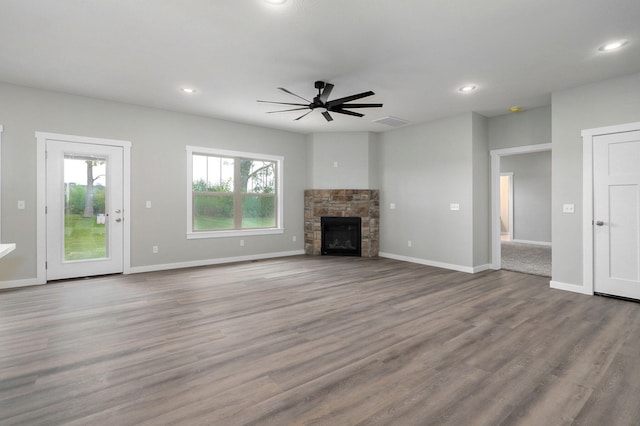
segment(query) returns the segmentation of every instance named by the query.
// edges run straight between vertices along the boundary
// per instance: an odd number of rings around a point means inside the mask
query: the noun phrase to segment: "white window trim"
[[[271,155],[237,151],[210,148],[186,145],[187,159],[187,178],[186,193],[187,215],[187,224],[186,239],[201,239],[245,236],[283,234],[284,232],[283,221],[284,217],[283,213],[284,205],[283,192],[284,170],[283,166],[284,162],[284,157]],[[203,231],[193,232],[193,225],[192,199],[193,189],[193,154],[204,154],[225,157],[238,157],[258,160],[273,161],[277,163],[276,196],[276,227],[274,228],[208,231]]]

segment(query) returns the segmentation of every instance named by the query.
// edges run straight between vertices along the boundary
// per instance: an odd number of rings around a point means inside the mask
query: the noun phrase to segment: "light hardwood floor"
[[[301,257],[124,276],[113,276],[52,283],[45,286],[0,292],[0,424],[154,425],[158,424],[215,425],[286,425],[293,424],[368,425],[492,425],[509,424],[540,425],[586,424],[611,426],[640,424],[640,305],[632,302],[575,294],[549,289],[548,278],[505,271],[489,271],[473,275],[386,259]]]

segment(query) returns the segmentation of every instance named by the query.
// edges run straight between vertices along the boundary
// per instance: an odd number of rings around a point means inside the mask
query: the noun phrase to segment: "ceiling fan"
[[[282,87],[277,89],[300,99],[308,103],[295,103],[267,101],[258,100],[257,102],[283,105],[296,106],[295,108],[267,112],[269,113],[275,113],[295,111],[299,111],[309,109],[309,111],[293,120],[299,120],[309,114],[317,108],[324,109],[322,114],[327,121],[333,121],[333,117],[329,114],[332,112],[358,117],[363,117],[363,114],[345,109],[374,108],[384,106],[380,103],[349,103],[349,102],[374,95],[374,92],[369,91],[337,99],[329,100],[328,99],[335,85],[321,81],[315,81],[315,87],[318,91],[318,95],[313,98],[312,102]]]

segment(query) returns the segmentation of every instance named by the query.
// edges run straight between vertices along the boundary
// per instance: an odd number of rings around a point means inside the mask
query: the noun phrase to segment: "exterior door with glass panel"
[[[47,158],[46,162],[47,262],[47,280],[89,276],[123,272],[124,213],[123,208],[123,147],[49,140],[46,146]]]
[[[640,299],[640,131],[619,133],[599,136],[593,138],[594,202],[594,288],[595,292],[636,299]]]

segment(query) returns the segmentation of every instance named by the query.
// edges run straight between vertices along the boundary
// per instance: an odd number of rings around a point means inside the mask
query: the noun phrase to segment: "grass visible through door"
[[[96,215],[86,218],[79,214],[65,214],[65,234],[64,243],[65,261],[106,258],[106,250],[106,225],[99,223]]]

